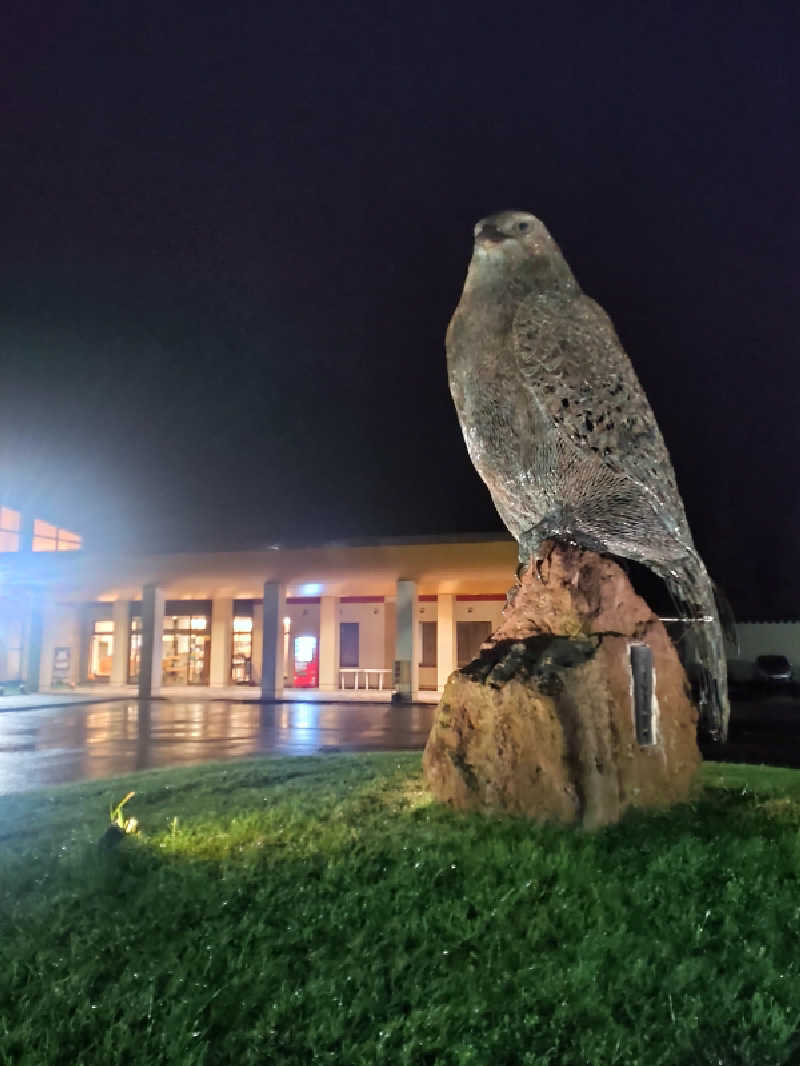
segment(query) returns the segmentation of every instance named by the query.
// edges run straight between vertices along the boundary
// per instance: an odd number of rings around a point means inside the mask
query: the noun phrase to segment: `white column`
[[[112,603],[112,619],[114,624],[113,645],[110,681],[110,685],[124,685],[127,681],[129,638],[130,605],[128,600],[117,600]]]
[[[76,652],[76,667],[77,673],[76,680],[79,685],[88,683],[90,634],[90,606],[84,602],[77,609],[78,638]]]
[[[251,640],[251,683],[260,685],[261,677],[262,649],[263,641],[263,610],[261,604],[253,604],[253,624]]]
[[[57,645],[63,608],[59,605],[49,602],[44,605],[43,626],[40,666],[40,687],[45,689],[50,687],[52,683],[54,649]],[[70,655],[72,668],[74,668],[75,649],[71,647]],[[72,673],[64,680],[72,681]],[[0,671],[4,667],[0,661]]]
[[[416,617],[416,582],[399,578],[396,587],[396,625],[393,697],[400,702],[410,702],[415,696],[418,689],[418,653],[416,632],[418,627],[418,621]]]
[[[443,689],[450,675],[456,667],[456,660],[454,610],[455,595],[451,594],[445,594],[439,593],[437,608],[437,686],[439,690]]]
[[[263,589],[262,642],[262,677],[261,686],[263,698],[275,699],[282,697],[285,665],[284,661],[283,634],[282,620],[285,613],[285,586],[277,582],[265,582]]]
[[[338,660],[339,640],[338,609],[338,598],[331,596],[322,596],[320,602],[319,670],[319,690],[331,691],[339,688]]]
[[[413,604],[414,624],[412,628],[412,701],[418,700],[419,692],[419,666],[422,652],[421,639],[421,620],[417,609],[416,590]]]
[[[232,647],[233,607],[233,599],[215,598],[212,602],[210,664],[209,681],[210,687],[224,687],[230,684]]]
[[[162,677],[163,639],[163,628],[165,599],[163,591],[154,585],[147,585],[143,587],[142,600],[142,640],[139,679],[139,699],[148,699],[160,692]]]
[[[44,607],[41,594],[34,594],[30,600],[29,615],[25,629],[25,646],[23,652],[24,673],[25,687],[28,692],[37,692],[40,687],[40,678],[42,663],[44,616]]]

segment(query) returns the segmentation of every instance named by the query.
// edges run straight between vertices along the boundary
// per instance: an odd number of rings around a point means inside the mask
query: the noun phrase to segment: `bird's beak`
[[[477,232],[475,237],[476,243],[498,243],[506,239],[504,234],[499,230],[495,224],[488,222],[483,224]]]

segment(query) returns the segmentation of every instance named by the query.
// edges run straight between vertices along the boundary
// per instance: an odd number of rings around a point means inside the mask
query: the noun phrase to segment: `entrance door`
[[[420,626],[420,635],[421,657],[419,663],[419,689],[424,690],[436,690],[438,685],[438,672],[437,668],[438,660],[438,621],[421,621]]]
[[[132,684],[138,683],[139,678],[142,642],[142,620],[140,616],[133,616],[130,622],[129,656],[128,667],[128,682]]]
[[[179,616],[165,616],[162,643],[162,675],[164,685],[208,685],[209,673],[209,654],[208,616],[202,615]]]
[[[293,683],[294,687],[318,687],[318,645],[316,636],[307,634],[295,636],[294,645],[294,666]]]
[[[93,630],[90,636],[88,662],[88,680],[109,682],[110,678],[114,639],[114,622],[109,620],[96,620],[93,625]]]
[[[0,681],[22,681],[23,621],[21,615],[16,614],[12,607],[5,611],[0,604]]]
[[[249,616],[234,616],[233,621],[231,671],[231,683],[250,683],[252,679],[252,641],[253,619]]]
[[[456,626],[457,658],[457,666],[461,667],[471,662],[479,656],[481,644],[488,638],[491,632],[491,623],[487,620],[479,620],[477,621],[457,621]]]
[[[187,668],[187,684],[203,685],[208,684],[208,673],[207,666],[208,662],[207,649],[209,638],[207,634],[199,634],[192,632],[189,636],[189,644]]]
[[[357,668],[359,664],[359,622],[341,622],[340,627],[340,668]]]

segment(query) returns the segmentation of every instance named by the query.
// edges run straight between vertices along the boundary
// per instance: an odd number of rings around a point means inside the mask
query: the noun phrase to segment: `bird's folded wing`
[[[519,379],[530,398],[581,452],[592,453],[609,468],[639,483],[665,507],[683,509],[666,447],[642,387],[607,315],[594,301],[582,294],[567,302],[534,293],[520,303],[512,328],[512,346],[518,365]]]

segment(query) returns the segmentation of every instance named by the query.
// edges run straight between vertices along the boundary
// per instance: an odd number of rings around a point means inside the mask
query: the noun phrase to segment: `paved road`
[[[80,706],[9,712],[0,715],[0,794],[24,791],[56,783],[113,776],[131,771],[261,754],[301,755],[334,750],[349,751],[419,749],[424,747],[435,710],[435,705],[392,706],[385,704],[324,704],[295,702],[267,705],[230,701],[176,702],[114,702]]]

